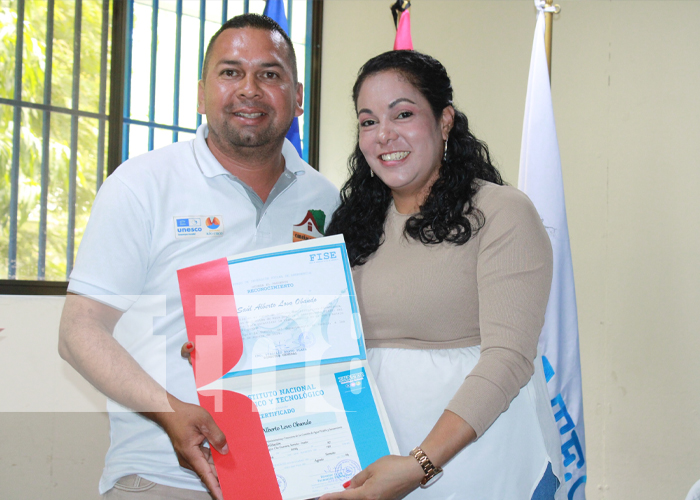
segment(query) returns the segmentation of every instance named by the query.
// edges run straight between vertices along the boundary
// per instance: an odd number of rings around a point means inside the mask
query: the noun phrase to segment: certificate
[[[267,370],[280,370],[308,365],[348,361],[354,358],[365,359],[365,348],[354,289],[345,247],[342,237],[331,237],[269,249],[263,252],[229,258],[228,263],[243,343],[243,357],[227,376],[237,376]]]
[[[227,390],[245,394],[256,406],[281,495],[284,500],[302,500],[317,497],[327,492],[343,490],[342,485],[374,461],[397,450],[383,407],[376,401],[377,389],[364,362],[340,362],[309,368],[298,368],[224,379],[213,384]]]
[[[304,500],[343,489],[341,485],[381,456],[399,452],[367,362],[361,323],[343,236],[333,236],[239,255],[180,271],[179,275],[189,339],[195,342],[194,368],[201,404],[208,409],[227,436],[232,452],[225,456],[213,454],[225,498],[273,498],[287,500]],[[217,332],[202,335],[203,316],[217,316]],[[223,354],[217,357],[201,351],[200,346],[218,345]],[[221,313],[212,313],[208,302],[224,305]],[[243,485],[249,483],[254,473],[256,486],[246,492]],[[248,462],[255,463],[255,468],[245,468]]]

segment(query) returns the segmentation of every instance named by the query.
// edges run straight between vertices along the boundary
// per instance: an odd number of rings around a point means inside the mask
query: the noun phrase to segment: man
[[[59,335],[59,354],[109,398],[111,443],[99,489],[106,499],[132,498],[134,492],[148,491],[152,496],[137,498],[211,498],[221,499],[221,492],[208,448],[202,446],[205,441],[222,453],[241,453],[228,448],[225,437],[205,410],[198,406],[193,374],[190,365],[180,357],[180,346],[187,341],[176,270],[245,251],[291,242],[293,233],[312,209],[330,217],[338,201],[337,189],[300,159],[293,146],[284,137],[294,117],[301,115],[303,90],[297,80],[295,55],[291,41],[275,21],[249,13],[227,21],[209,42],[198,92],[198,112],[206,114],[208,125],[201,125],[193,142],[175,144],[127,161],[106,181],[97,196],[71,277]]]

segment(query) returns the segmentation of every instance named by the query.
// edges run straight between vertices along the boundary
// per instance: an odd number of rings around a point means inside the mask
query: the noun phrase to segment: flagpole
[[[552,38],[553,20],[553,16],[554,12],[548,11],[548,8],[545,12],[545,49],[548,67],[549,77],[551,83],[551,71],[552,49]],[[546,6],[551,8],[553,4],[553,0],[545,0]]]

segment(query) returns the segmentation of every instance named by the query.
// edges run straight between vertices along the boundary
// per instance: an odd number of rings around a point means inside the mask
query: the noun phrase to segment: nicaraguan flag
[[[264,15],[269,17],[277,22],[288,35],[289,33],[289,27],[287,21],[283,0],[267,0],[263,14]],[[294,145],[300,156],[302,156],[302,150],[299,125],[297,116],[295,117],[287,134],[286,138]]]
[[[530,197],[538,211],[549,234],[553,249],[554,263],[553,280],[543,328],[539,343],[551,402],[561,437],[565,484],[569,500],[585,500],[586,464],[577,313],[574,282],[560,158],[552,104],[550,83],[545,50],[545,1],[535,0],[538,11],[529,75],[520,159],[519,188]]]

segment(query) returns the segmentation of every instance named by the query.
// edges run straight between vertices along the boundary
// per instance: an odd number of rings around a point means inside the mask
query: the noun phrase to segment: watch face
[[[437,473],[430,478],[423,484],[421,484],[421,488],[427,488],[431,486],[441,478],[443,474],[443,473],[442,469],[441,471]]]

